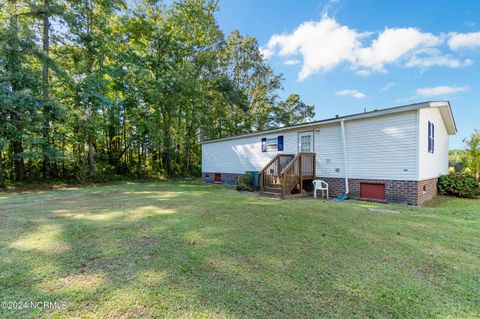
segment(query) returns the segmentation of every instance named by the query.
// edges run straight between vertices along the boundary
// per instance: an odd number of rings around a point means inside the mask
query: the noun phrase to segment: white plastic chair
[[[322,191],[322,197],[324,197],[324,193],[326,190],[326,197],[328,200],[329,196],[329,192],[328,183],[322,180],[315,180],[313,181],[314,189],[314,197],[316,200],[317,196],[317,191]]]

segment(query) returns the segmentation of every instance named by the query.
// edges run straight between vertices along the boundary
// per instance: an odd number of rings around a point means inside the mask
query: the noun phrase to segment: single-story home
[[[346,194],[353,198],[390,202],[398,202],[419,205],[436,195],[438,177],[448,172],[448,140],[450,135],[456,134],[457,130],[449,101],[429,101],[332,118],[303,124],[206,141],[202,142],[202,177],[204,182],[233,184],[238,177],[250,172],[258,173],[261,192],[267,195],[277,195],[284,198],[312,194],[312,179],[320,179],[328,182],[331,196]]]

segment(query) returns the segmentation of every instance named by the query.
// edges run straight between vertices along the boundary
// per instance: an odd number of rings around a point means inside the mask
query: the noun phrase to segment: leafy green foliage
[[[7,2],[0,14],[0,137],[8,146],[0,150],[3,166],[0,174],[8,180],[59,178],[86,181],[113,174],[145,176],[194,176],[200,174],[201,147],[199,141],[303,122],[313,116],[313,107],[303,103],[298,95],[290,95],[285,102],[279,100],[278,93],[282,88],[283,77],[275,73],[262,57],[256,38],[242,36],[237,30],[225,36],[216,23],[217,0],[193,0],[175,1],[168,6],[156,1],[135,1],[109,0],[37,1],[17,0]]]
[[[480,131],[475,129],[470,137],[463,140],[466,146],[466,148],[462,150],[453,150],[449,151],[449,166],[451,171],[457,172],[461,172],[474,175],[476,179],[480,181]]]
[[[467,164],[467,155],[465,150],[450,150],[448,154],[449,166],[449,168],[453,169],[454,172],[461,172],[466,168]]]
[[[469,139],[465,139],[464,141],[467,146],[466,152],[466,166],[469,172],[474,175],[476,179],[480,181],[480,130],[475,130]]]
[[[235,182],[236,184],[236,190],[241,191],[249,191],[251,192],[255,190],[255,186],[253,182],[253,176],[250,172],[246,172],[243,176],[238,177]]]
[[[312,120],[315,113],[315,109],[314,105],[308,105],[303,102],[298,94],[290,94],[286,100],[279,103],[274,109],[274,116],[273,120],[274,126],[279,124],[282,126],[287,126],[301,124]]]
[[[480,194],[480,183],[475,177],[475,176],[462,173],[451,173],[451,174],[440,176],[438,183],[438,189],[440,194],[457,196],[461,197],[472,198]]]

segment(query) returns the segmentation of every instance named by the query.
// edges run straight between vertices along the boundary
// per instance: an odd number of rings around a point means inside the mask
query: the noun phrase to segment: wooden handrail
[[[278,161],[281,157],[292,156],[296,156],[293,154],[285,154],[281,153],[283,154],[278,154],[268,163],[261,169],[260,174],[262,173],[272,164],[278,159]]]
[[[307,173],[307,176],[311,176],[314,177],[315,173],[315,160],[316,154],[312,152],[302,152],[297,154],[291,162],[282,170],[281,175],[282,194],[285,196],[289,194],[298,184],[300,191],[303,189],[303,185],[304,173]]]
[[[260,170],[260,175],[265,169],[266,171],[267,167],[271,165],[280,155],[281,154],[278,154],[269,162]]]
[[[260,172],[260,189],[263,193],[265,185],[280,185],[282,197],[284,197],[292,192],[297,186],[301,192],[303,187],[304,172],[306,174],[305,177],[310,178],[315,176],[315,153],[311,152],[303,152],[296,154],[277,154],[268,164],[264,166]],[[282,170],[282,163],[286,162],[281,160],[287,157],[292,158]]]
[[[289,164],[282,170],[281,175],[283,175],[286,170],[291,166],[294,165],[294,161],[301,157],[302,153],[304,155],[311,155],[315,156],[315,153],[313,152],[302,152],[295,155],[295,156]]]
[[[297,184],[299,179],[301,179],[301,176],[299,176],[301,173],[300,167],[297,167],[298,173],[296,172],[295,165],[299,165],[301,161],[301,153],[298,153],[286,167],[282,170],[281,174],[282,196],[286,196],[289,192],[291,192],[293,187]],[[292,173],[290,174],[286,174],[290,172]]]
[[[279,155],[277,155],[261,169],[259,173],[260,179],[260,191],[263,192],[264,190],[265,179],[264,175],[265,170],[276,160]]]
[[[299,158],[301,153],[296,154],[295,156],[289,164],[281,171],[280,175],[284,175],[284,174],[287,170],[288,168],[289,170],[290,166],[294,165],[294,162]]]
[[[278,154],[260,170],[259,174],[260,176],[260,191],[262,191],[263,192],[265,184],[265,172],[271,165],[275,163],[275,161],[278,161],[277,166],[277,175],[280,175],[281,163],[281,158],[284,157],[289,157],[294,156],[294,154],[286,153],[280,153],[282,154]]]

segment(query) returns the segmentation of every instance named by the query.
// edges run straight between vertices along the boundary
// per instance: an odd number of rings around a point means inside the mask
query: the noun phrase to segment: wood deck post
[[[281,155],[279,155],[277,162],[277,176],[280,176],[281,172]]]
[[[316,153],[313,153],[313,178],[315,181],[316,177]]]
[[[263,171],[260,171],[260,192],[263,192],[264,190],[264,176]]]
[[[303,189],[303,173],[302,160],[303,156],[301,152],[300,154],[299,161],[299,170],[300,186],[300,193]]]

